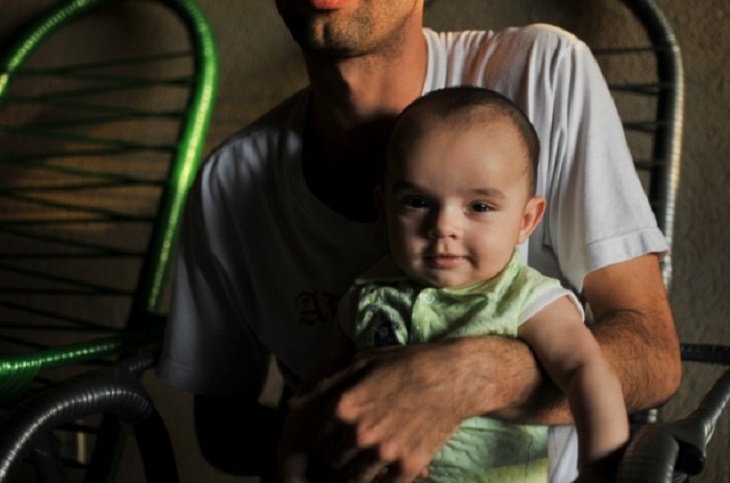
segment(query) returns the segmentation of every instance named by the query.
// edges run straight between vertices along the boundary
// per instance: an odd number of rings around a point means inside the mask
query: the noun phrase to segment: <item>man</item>
[[[592,327],[604,353],[621,379],[629,412],[662,404],[677,388],[680,376],[678,344],[657,261],[665,247],[635,176],[616,111],[600,74],[585,45],[565,33],[544,26],[493,33],[438,34],[422,28],[423,0],[277,0],[278,10],[302,50],[311,86],[289,99],[217,150],[203,169],[189,200],[168,341],[158,374],[165,380],[193,392],[223,399],[199,398],[198,427],[201,438],[215,440],[221,427],[234,428],[236,423],[215,408],[227,405],[245,414],[253,409],[247,394],[258,390],[268,351],[273,352],[292,391],[325,344],[338,299],[352,279],[386,252],[385,238],[372,201],[372,189],[380,177],[386,141],[393,118],[421,93],[448,85],[473,84],[495,89],[514,100],[535,124],[543,146],[537,190],[548,199],[548,214],[521,253],[528,264],[560,279],[584,297],[596,322]],[[484,414],[520,423],[566,424],[572,421],[564,399],[547,383],[528,348],[519,341],[479,338],[377,351],[358,357],[348,369],[331,377],[300,400],[330,403],[319,442],[326,460],[355,481],[412,481],[464,418]],[[568,481],[575,472],[574,448],[567,432],[555,430],[550,441],[551,481]],[[222,451],[241,451],[222,446],[204,450],[214,461]]]

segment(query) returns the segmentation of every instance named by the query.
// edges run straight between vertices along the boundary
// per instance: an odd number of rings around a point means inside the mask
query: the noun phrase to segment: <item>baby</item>
[[[359,277],[341,301],[329,359],[310,383],[339,369],[354,353],[384,346],[433,342],[449,338],[496,336],[519,338],[529,345],[555,384],[567,394],[578,434],[580,479],[603,465],[609,467],[628,439],[628,421],[620,384],[583,319],[583,309],[572,292],[520,262],[518,246],[527,240],[544,215],[546,199],[535,194],[539,142],[531,124],[513,103],[494,91],[472,87],[454,87],[433,92],[413,102],[398,118],[390,140],[384,183],[376,189],[376,200],[387,221],[390,255]],[[507,424],[487,415],[466,419],[421,475],[434,482],[477,481],[547,481],[547,427]],[[303,429],[302,415],[294,409],[288,419],[280,459],[280,478],[285,481],[302,481],[309,461],[304,448],[306,437],[295,435]],[[599,474],[609,482],[611,471]]]

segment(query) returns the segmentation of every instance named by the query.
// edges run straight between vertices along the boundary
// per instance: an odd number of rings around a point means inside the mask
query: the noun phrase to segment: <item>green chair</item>
[[[0,48],[0,423],[27,400],[65,380],[140,353],[156,354],[161,346],[166,310],[166,284],[186,195],[201,159],[217,86],[217,54],[210,26],[195,0],[62,0]],[[79,414],[53,432],[53,439],[61,442],[61,457],[69,463],[67,472],[85,471],[87,481],[102,481],[101,474],[112,471],[119,447],[111,443],[119,433],[117,424]],[[132,373],[138,373],[154,364],[149,358]],[[0,474],[1,481],[11,469],[3,468]]]

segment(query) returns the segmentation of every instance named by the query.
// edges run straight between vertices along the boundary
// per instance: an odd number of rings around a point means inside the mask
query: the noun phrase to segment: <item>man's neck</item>
[[[427,66],[427,46],[420,28],[404,32],[403,41],[384,52],[355,58],[341,59],[323,58],[304,53],[311,84],[312,94],[308,115],[307,138],[305,145],[305,172],[310,188],[317,197],[341,214],[358,221],[369,221],[376,216],[372,201],[372,191],[382,173],[388,136],[395,117],[422,92]]]
[[[351,58],[333,58],[305,52],[304,56],[313,93],[312,113],[316,116],[312,119],[319,127],[349,130],[363,122],[368,122],[375,118],[394,117],[421,93],[426,73],[428,52],[425,39],[420,26],[407,28],[396,43],[377,52]]]

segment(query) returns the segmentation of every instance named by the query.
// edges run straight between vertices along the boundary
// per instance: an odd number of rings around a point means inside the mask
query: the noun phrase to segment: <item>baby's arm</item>
[[[579,471],[583,473],[590,469],[597,469],[605,463],[604,474],[606,481],[611,481],[611,472],[615,470],[615,457],[619,456],[629,436],[627,413],[620,382],[602,353],[592,333],[585,325],[575,305],[566,297],[560,297],[528,320],[520,327],[518,335],[531,347],[553,381],[567,394],[570,408],[574,418],[579,440]]]

